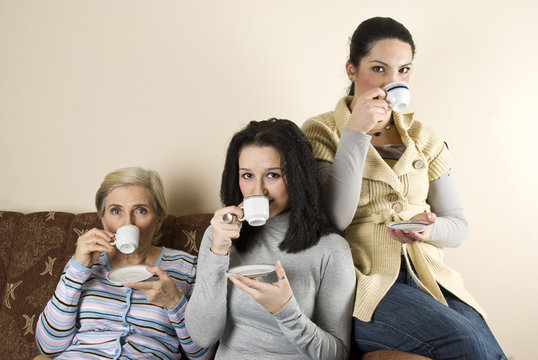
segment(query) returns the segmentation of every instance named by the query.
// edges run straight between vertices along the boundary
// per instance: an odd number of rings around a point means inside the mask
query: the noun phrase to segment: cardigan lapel
[[[422,168],[427,165],[427,160],[422,152],[418,150],[417,146],[414,140],[409,136],[408,132],[413,120],[413,113],[407,114],[393,113],[394,120],[400,134],[402,141],[406,147],[404,152],[398,162],[394,165],[393,170],[396,176],[399,177],[403,175],[417,170]],[[421,165],[417,164],[416,161],[422,161]]]
[[[388,183],[390,186],[399,191],[402,185],[392,169],[387,164],[380,156],[373,146],[369,143],[368,152],[365,161],[363,172],[363,178],[381,181]],[[354,97],[348,96],[343,98],[337,103],[333,115],[335,119],[336,127],[340,133],[344,127],[345,127],[351,114],[349,110],[349,105]]]
[[[402,191],[402,184],[399,177],[413,170],[413,161],[423,158],[416,148],[415,143],[407,134],[413,120],[413,114],[404,114],[393,112],[393,119],[404,144],[407,148],[393,168],[392,168],[383,160],[372,144],[369,144],[368,151],[363,171],[363,178],[384,182],[391,186],[395,191]],[[351,114],[349,110],[349,105],[354,97],[348,96],[340,99],[335,107],[334,116],[337,129],[340,133],[346,125]]]
[[[402,141],[406,148],[401,157],[392,168],[383,160],[373,145],[369,144],[368,152],[363,172],[363,177],[372,180],[381,181],[386,183],[392,187],[395,191],[402,191],[402,184],[399,177],[413,170],[413,162],[419,159],[423,160],[421,155],[418,151],[414,141],[408,136],[408,130],[412,122],[413,114],[404,114],[393,112],[393,119],[396,126],[401,137]]]
[[[400,191],[402,186],[400,181],[393,170],[381,157],[377,151],[372,144],[369,144],[368,151],[364,166],[363,173],[363,178],[371,180],[384,182],[391,186],[395,191]]]

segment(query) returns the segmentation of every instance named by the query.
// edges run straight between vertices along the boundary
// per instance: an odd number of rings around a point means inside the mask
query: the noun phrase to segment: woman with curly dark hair
[[[215,359],[237,359],[239,354],[246,358],[273,356],[279,359],[347,359],[349,351],[352,300],[354,292],[355,278],[349,246],[341,236],[334,232],[323,210],[316,163],[312,155],[309,143],[297,125],[288,120],[272,119],[258,122],[254,121],[233,136],[228,148],[221,184],[221,199],[225,207],[216,211],[202,242],[197,273],[197,283],[186,314],[186,324],[195,343],[210,345],[220,342]],[[269,218],[263,226],[255,227],[240,221],[244,214],[241,204],[245,198],[253,195],[266,197],[269,204]],[[263,278],[253,279],[243,275],[227,273],[228,268],[253,264],[274,264],[275,271]]]

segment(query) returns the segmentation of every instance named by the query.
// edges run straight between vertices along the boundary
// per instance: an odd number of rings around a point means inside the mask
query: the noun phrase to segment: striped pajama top
[[[42,354],[59,359],[182,359],[181,351],[191,359],[209,359],[210,353],[207,349],[203,349],[192,342],[185,326],[184,313],[194,286],[197,257],[182,251],[163,248],[155,266],[160,266],[175,282],[184,295],[179,303],[174,309],[168,310],[148,302],[142,291],[133,289],[109,281],[106,277],[111,270],[107,255],[103,253],[95,264],[90,268],[80,265],[72,257],[65,268],[53,297],[46,306],[37,323],[36,338],[38,348]],[[156,281],[156,276],[145,281]]]

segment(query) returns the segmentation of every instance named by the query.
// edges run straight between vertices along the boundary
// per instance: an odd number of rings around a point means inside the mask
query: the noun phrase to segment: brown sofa
[[[33,359],[38,353],[34,338],[34,333],[37,320],[44,307],[53,294],[65,264],[74,252],[76,240],[81,234],[90,229],[101,225],[95,212],[78,214],[51,211],[24,214],[18,212],[0,211],[0,289],[2,289],[2,303],[0,309],[0,326],[3,334],[0,338],[0,359]],[[202,238],[211,218],[212,214],[191,214],[182,216],[169,215],[163,224],[161,245],[172,248],[181,249],[196,255]],[[398,352],[378,351],[364,355],[363,359],[373,360],[378,359],[427,359],[419,356]]]

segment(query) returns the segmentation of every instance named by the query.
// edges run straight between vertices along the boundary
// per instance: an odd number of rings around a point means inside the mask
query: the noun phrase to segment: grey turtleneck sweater
[[[298,253],[292,254],[279,250],[278,246],[283,239],[288,228],[289,211],[268,220],[256,236],[261,238],[258,246],[246,253],[240,254],[231,246],[228,256],[220,256],[211,252],[212,231],[210,226],[203,237],[199,255],[195,287],[185,314],[186,325],[193,341],[201,346],[206,347],[220,341],[215,359],[325,359],[348,359],[349,349],[352,305],[355,292],[355,276],[353,263],[348,243],[341,236],[334,234],[321,237],[317,245]],[[251,264],[275,264],[277,260],[281,262],[292,288],[294,295],[279,313],[271,314],[249,295],[233,285],[226,277],[225,272],[229,267]],[[277,276],[273,273],[260,281],[275,282]]]

